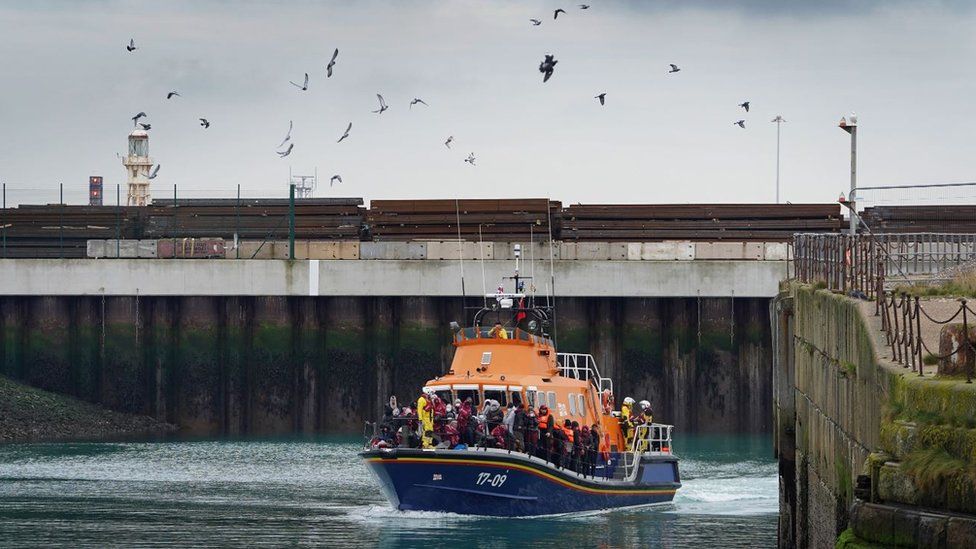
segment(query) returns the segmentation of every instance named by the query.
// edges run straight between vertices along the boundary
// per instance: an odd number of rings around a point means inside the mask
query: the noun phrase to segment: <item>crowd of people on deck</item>
[[[566,469],[588,476],[595,476],[597,464],[604,464],[602,474],[612,478],[611,441],[609,433],[602,432],[598,424],[584,425],[569,419],[559,422],[545,403],[536,409],[516,400],[505,410],[497,400],[487,399],[478,411],[471,397],[447,403],[429,387],[425,387],[414,405],[397,406],[396,397],[391,397],[371,444],[375,448],[390,448],[394,447],[443,449],[496,448],[533,455]],[[648,429],[638,429],[640,425],[652,425],[653,413],[649,402],[645,400],[638,404],[628,396],[620,409],[619,418],[628,448],[643,451],[653,449]],[[639,431],[642,435],[635,445],[634,437]]]

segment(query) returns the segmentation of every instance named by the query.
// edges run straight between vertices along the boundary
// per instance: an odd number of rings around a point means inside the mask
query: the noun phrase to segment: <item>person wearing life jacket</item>
[[[471,431],[472,401],[469,396],[460,406],[457,419],[457,424],[461,437],[461,441],[465,444],[470,446],[474,444],[474,438]]]
[[[434,432],[440,432],[446,423],[447,407],[443,400],[435,393],[431,397],[432,402],[431,403],[434,425]]]
[[[631,422],[632,409],[635,403],[634,399],[628,396],[624,398],[620,413],[621,428],[625,439],[626,447],[630,447],[632,442],[633,430]]]
[[[536,454],[540,435],[538,417],[535,411],[532,407],[528,407],[524,415],[524,437],[525,453],[531,456]]]
[[[568,419],[565,419],[561,429],[565,437],[563,441],[562,456],[562,466],[566,468],[573,468],[574,432],[572,428],[572,421]]]
[[[581,425],[579,432],[579,451],[581,467],[580,468],[580,472],[585,476],[592,476],[591,469],[592,460],[590,458],[590,448],[592,444],[590,429],[588,425]]]
[[[539,432],[539,443],[537,447],[538,457],[547,461],[550,461],[552,446],[552,439],[554,427],[554,418],[550,413],[548,407],[543,403],[539,408],[539,412],[537,418],[537,424]]]
[[[428,387],[423,387],[421,396],[417,399],[417,414],[421,424],[421,448],[430,448],[432,445],[432,440],[428,433],[433,432],[433,407],[432,403],[433,397],[433,390]]]
[[[638,451],[647,451],[650,449],[651,427],[652,419],[650,415],[650,403],[646,400],[642,400],[634,411],[635,415],[632,422],[635,426],[635,431],[640,431],[640,440],[635,441],[635,449]]]
[[[491,431],[491,437],[494,447],[503,449],[507,447],[507,430],[504,424],[497,424]]]
[[[611,445],[610,434],[608,433],[603,433],[603,435],[599,442],[599,457],[604,466],[604,477],[608,479],[613,478],[613,469],[610,452]]]

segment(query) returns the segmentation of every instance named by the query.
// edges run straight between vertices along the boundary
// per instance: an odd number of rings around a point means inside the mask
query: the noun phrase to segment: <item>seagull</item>
[[[147,116],[145,112],[139,112],[139,113],[132,117],[134,128],[138,122],[139,119],[143,117]]]
[[[330,187],[332,187],[335,181],[337,181],[342,184],[342,179],[340,175],[336,174],[337,175],[333,175],[330,179]]]
[[[444,144],[446,147],[450,149],[451,147],[451,143],[453,142],[454,138],[453,136],[449,136],[445,142]]]
[[[672,63],[671,65],[670,63],[671,70],[670,68],[669,73],[675,73],[680,71],[681,69],[676,65]]]
[[[415,98],[411,101],[410,105],[410,109],[415,104],[419,103],[429,107],[429,105],[421,99],[417,98]]]
[[[160,164],[157,164],[149,175],[147,179],[153,179],[157,176],[161,166]]]
[[[199,118],[200,122],[200,125],[205,128],[209,128],[210,126],[210,124],[208,120],[204,118]]]
[[[172,92],[167,93],[166,99],[170,99],[175,96],[182,96],[176,91],[170,91]]]
[[[381,94],[376,94],[380,104],[380,108],[371,112],[375,113],[380,114],[389,108],[386,104],[384,99]]]
[[[590,6],[586,4],[580,4],[579,7],[582,11],[583,10],[589,9]]]
[[[327,77],[331,77],[333,72],[333,68],[335,64],[337,56],[338,56],[339,50],[336,48],[331,59],[327,65],[326,69],[327,71]]]
[[[750,104],[749,100],[737,105],[743,108],[746,112],[749,112]]]
[[[531,22],[533,26],[538,26],[542,24],[542,21],[537,19],[530,19],[530,23]]]
[[[139,124],[142,128],[142,129],[147,131],[151,129],[151,124],[149,124],[139,123]]]
[[[739,120],[737,121],[732,124],[736,125],[740,126],[739,127],[744,129],[745,127],[745,120]]]
[[[473,152],[469,154],[469,155],[464,161],[472,165],[473,167],[475,164],[475,156]]]
[[[284,144],[290,140],[291,134],[293,127],[293,121],[289,121],[289,129],[286,135],[286,136],[278,147],[279,148],[280,148],[285,145]]]
[[[285,151],[276,151],[277,154],[282,158],[286,157],[287,156],[291,153],[294,146],[294,144],[290,143],[288,147]]]
[[[561,8],[554,10],[554,20],[558,18],[558,14],[561,13],[567,13]]]
[[[303,91],[307,91],[308,87],[308,79],[309,81],[308,73],[304,73],[304,81],[303,85],[300,85],[294,82],[295,81],[290,81],[291,84],[299,88]]]
[[[593,97],[599,99],[601,106],[605,104],[605,100],[606,92],[605,92]]]
[[[352,122],[350,122],[347,127],[343,135],[338,139],[337,143],[338,143],[347,138],[351,129],[352,125]]]
[[[559,62],[554,59],[554,55],[550,54],[546,54],[543,61],[540,63],[539,70],[541,72],[544,74],[544,78],[543,82],[547,82],[552,75],[554,70],[554,66]]]
[[[131,52],[137,49],[139,49],[135,46],[134,42],[134,38],[130,38],[130,41],[126,48],[128,52]]]

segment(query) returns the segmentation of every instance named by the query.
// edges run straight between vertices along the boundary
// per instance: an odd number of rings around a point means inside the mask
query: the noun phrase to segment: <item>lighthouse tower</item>
[[[150,200],[149,187],[149,175],[153,162],[149,155],[148,132],[137,128],[128,135],[128,155],[122,158],[122,162],[126,169],[127,175],[128,193],[127,206],[146,206]]]

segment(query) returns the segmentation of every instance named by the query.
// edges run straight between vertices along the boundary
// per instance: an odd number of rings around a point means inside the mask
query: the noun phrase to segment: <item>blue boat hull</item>
[[[644,457],[635,481],[630,482],[585,478],[570,471],[556,468],[538,459],[514,453],[471,451],[426,451],[411,449],[370,450],[360,453],[392,505],[400,510],[448,512],[462,514],[500,516],[523,516],[546,515],[664,503],[671,502],[680,484],[676,459],[671,456]]]

